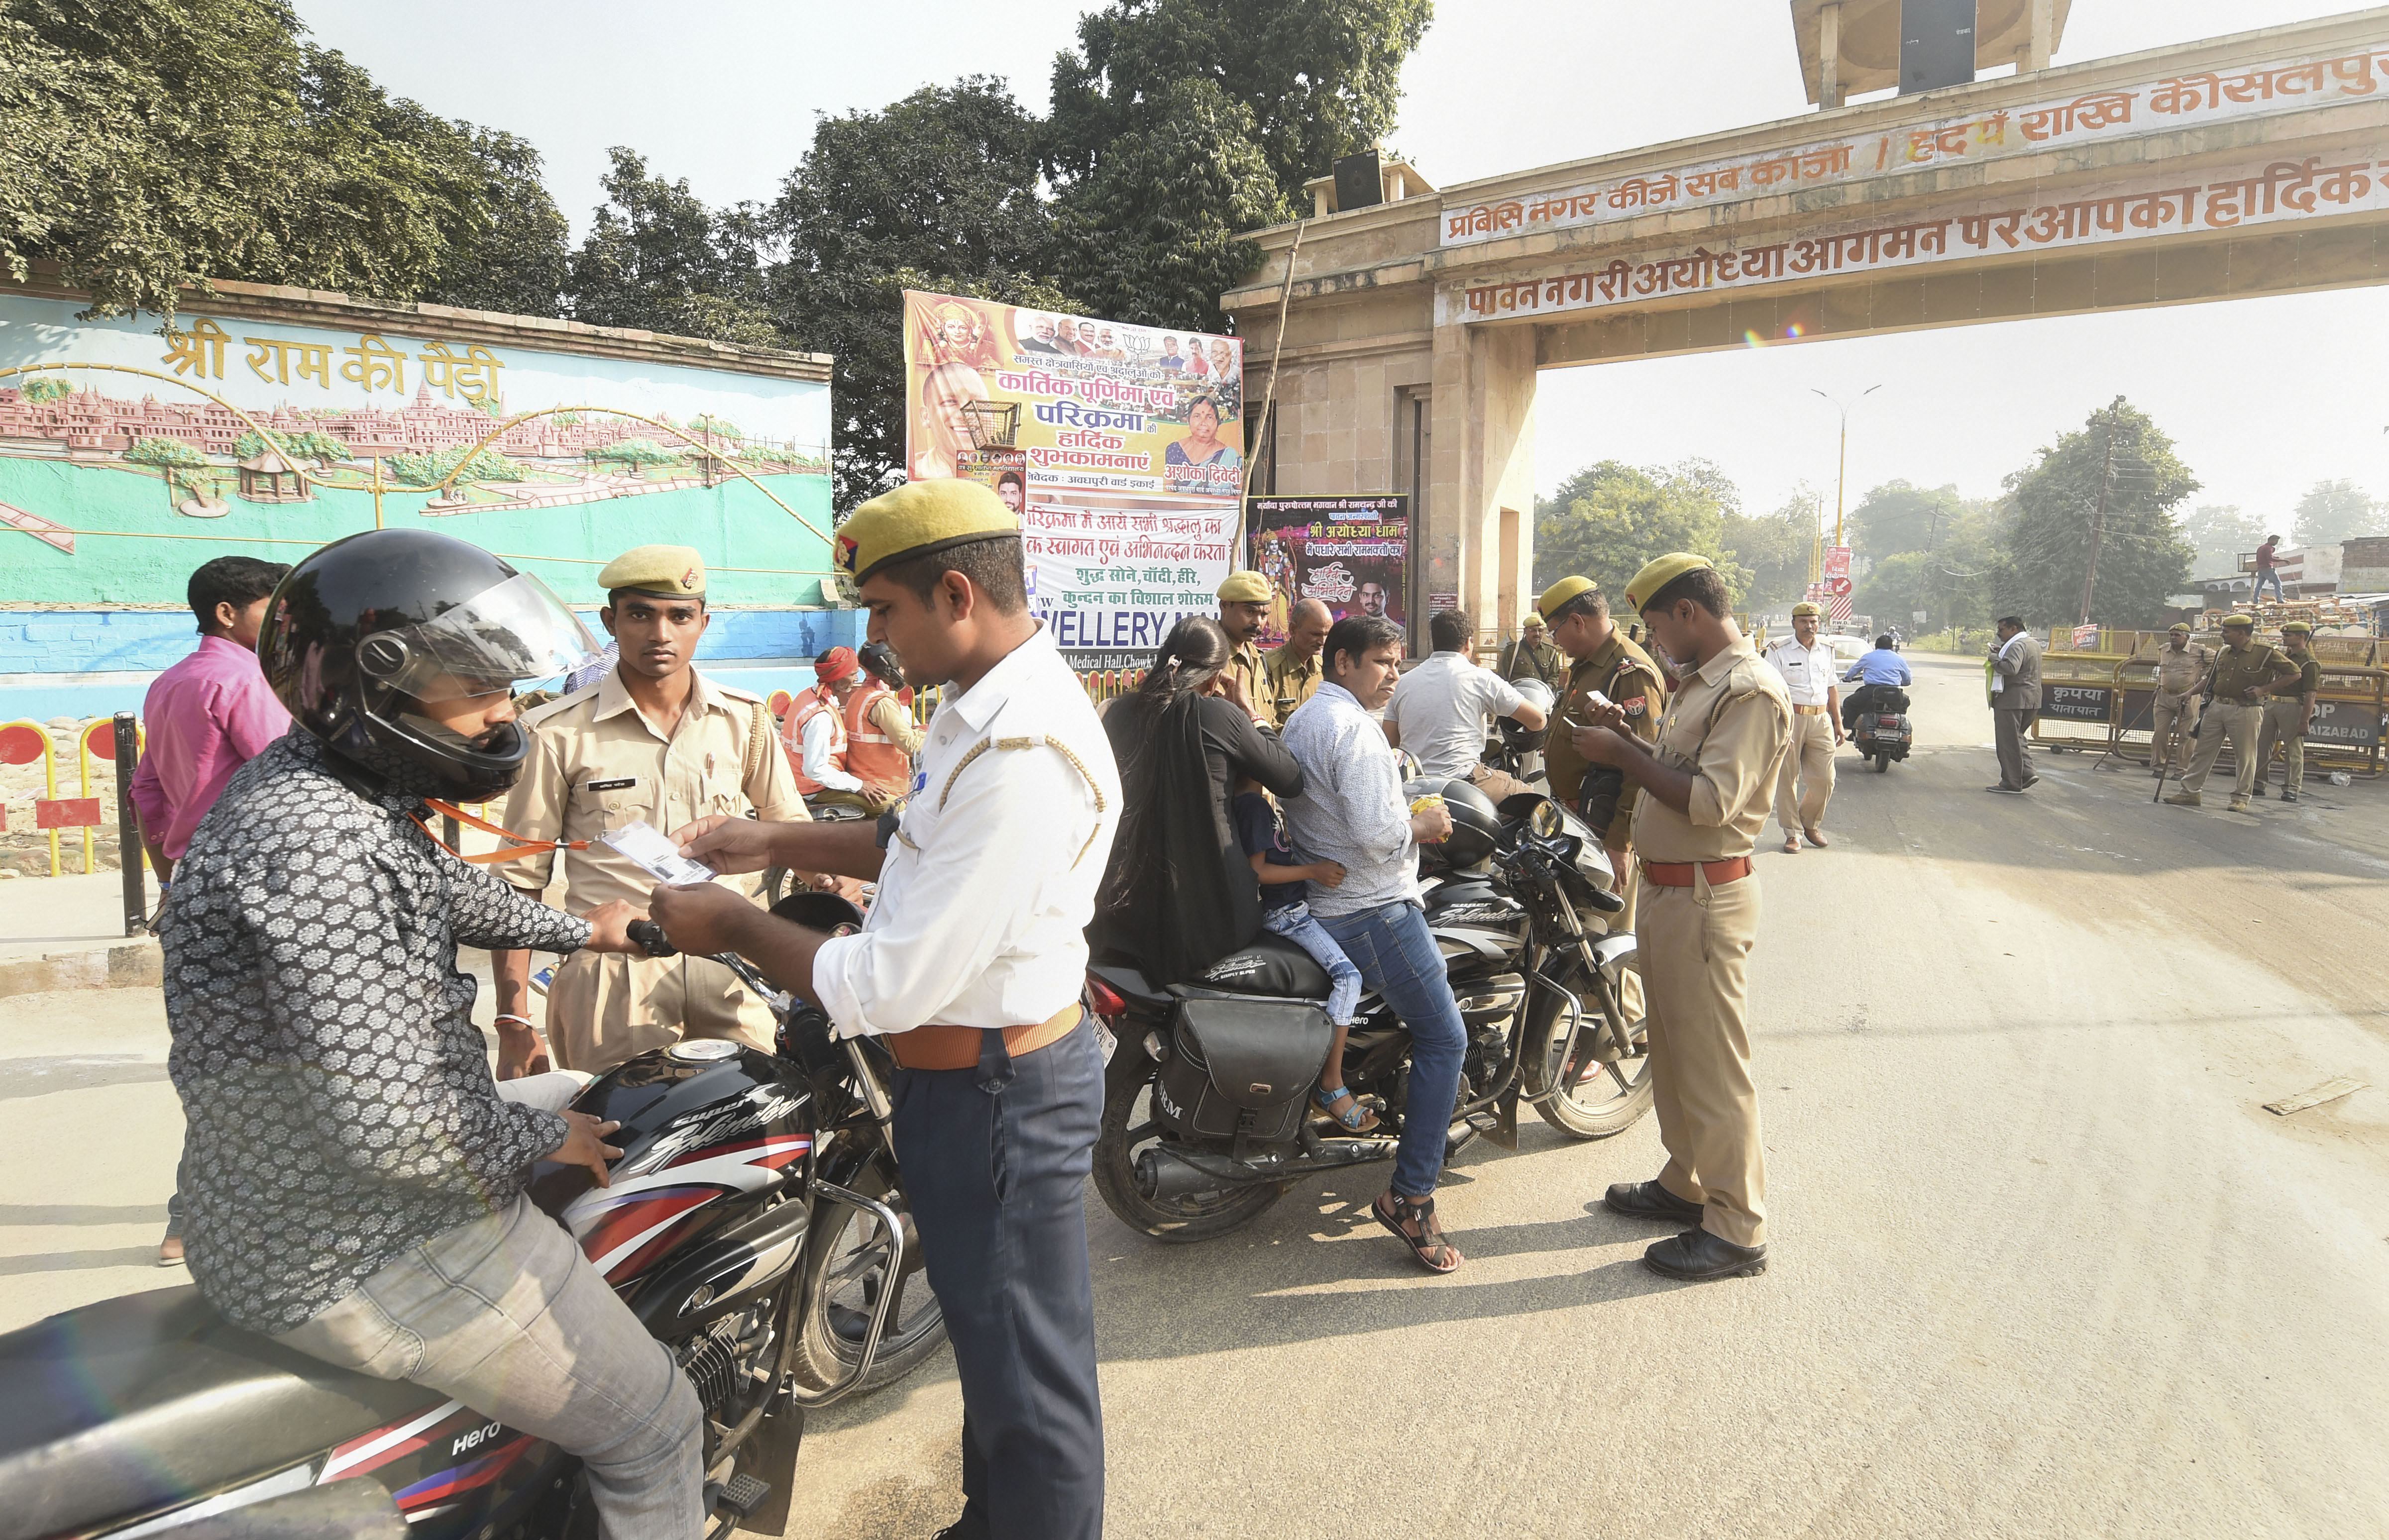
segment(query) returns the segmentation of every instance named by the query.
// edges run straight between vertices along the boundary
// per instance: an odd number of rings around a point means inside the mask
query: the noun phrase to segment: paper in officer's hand
[[[689,885],[713,881],[717,872],[703,863],[681,855],[675,843],[644,821],[635,821],[601,836],[599,842],[620,854],[666,885]]]

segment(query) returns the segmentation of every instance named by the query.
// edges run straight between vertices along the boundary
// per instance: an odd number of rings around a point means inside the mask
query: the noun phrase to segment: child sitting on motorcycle
[[[1315,1104],[1348,1133],[1366,1133],[1378,1126],[1373,1111],[1361,1105],[1343,1082],[1342,1057],[1362,985],[1362,975],[1326,930],[1309,913],[1307,884],[1314,882],[1332,888],[1342,885],[1346,869],[1331,859],[1307,864],[1297,861],[1277,810],[1256,779],[1243,778],[1237,783],[1232,808],[1239,839],[1261,886],[1262,928],[1302,948],[1329,975],[1332,989],[1326,1005],[1335,1036],[1312,1097]]]

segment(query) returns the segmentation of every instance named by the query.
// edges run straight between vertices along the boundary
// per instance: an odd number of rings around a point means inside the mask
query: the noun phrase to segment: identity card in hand
[[[717,872],[704,864],[681,855],[675,843],[644,821],[636,821],[601,836],[599,842],[617,851],[667,885],[689,885],[712,881]]]

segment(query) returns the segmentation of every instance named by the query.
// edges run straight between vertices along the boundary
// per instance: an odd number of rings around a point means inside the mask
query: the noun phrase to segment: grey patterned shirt
[[[1314,695],[1295,711],[1281,731],[1280,741],[1304,770],[1304,794],[1284,804],[1286,825],[1297,851],[1307,861],[1333,859],[1347,869],[1341,886],[1311,885],[1308,899],[1313,915],[1330,917],[1357,913],[1396,902],[1420,903],[1417,859],[1398,753],[1386,741],[1383,729],[1344,688],[1322,681]]]
[[[202,1292],[229,1319],[262,1333],[287,1330],[345,1297],[358,1283],[415,1245],[486,1215],[519,1190],[530,1163],[560,1144],[567,1127],[557,1114],[500,1101],[471,1012],[477,984],[456,966],[455,945],[572,951],[586,942],[588,923],[542,905],[442,851],[409,819],[428,812],[412,795],[360,794],[334,774],[328,751],[302,729],[294,729],[235,773],[178,864],[160,927],[172,1046],[169,1067],[188,1123],[181,1174],[188,1266]]]

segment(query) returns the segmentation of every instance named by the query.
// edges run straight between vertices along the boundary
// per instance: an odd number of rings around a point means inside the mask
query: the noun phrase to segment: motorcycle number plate
[[[1098,1017],[1094,1024],[1102,1061],[1107,1067],[1118,1047],[1118,1039],[1112,1030]]]

